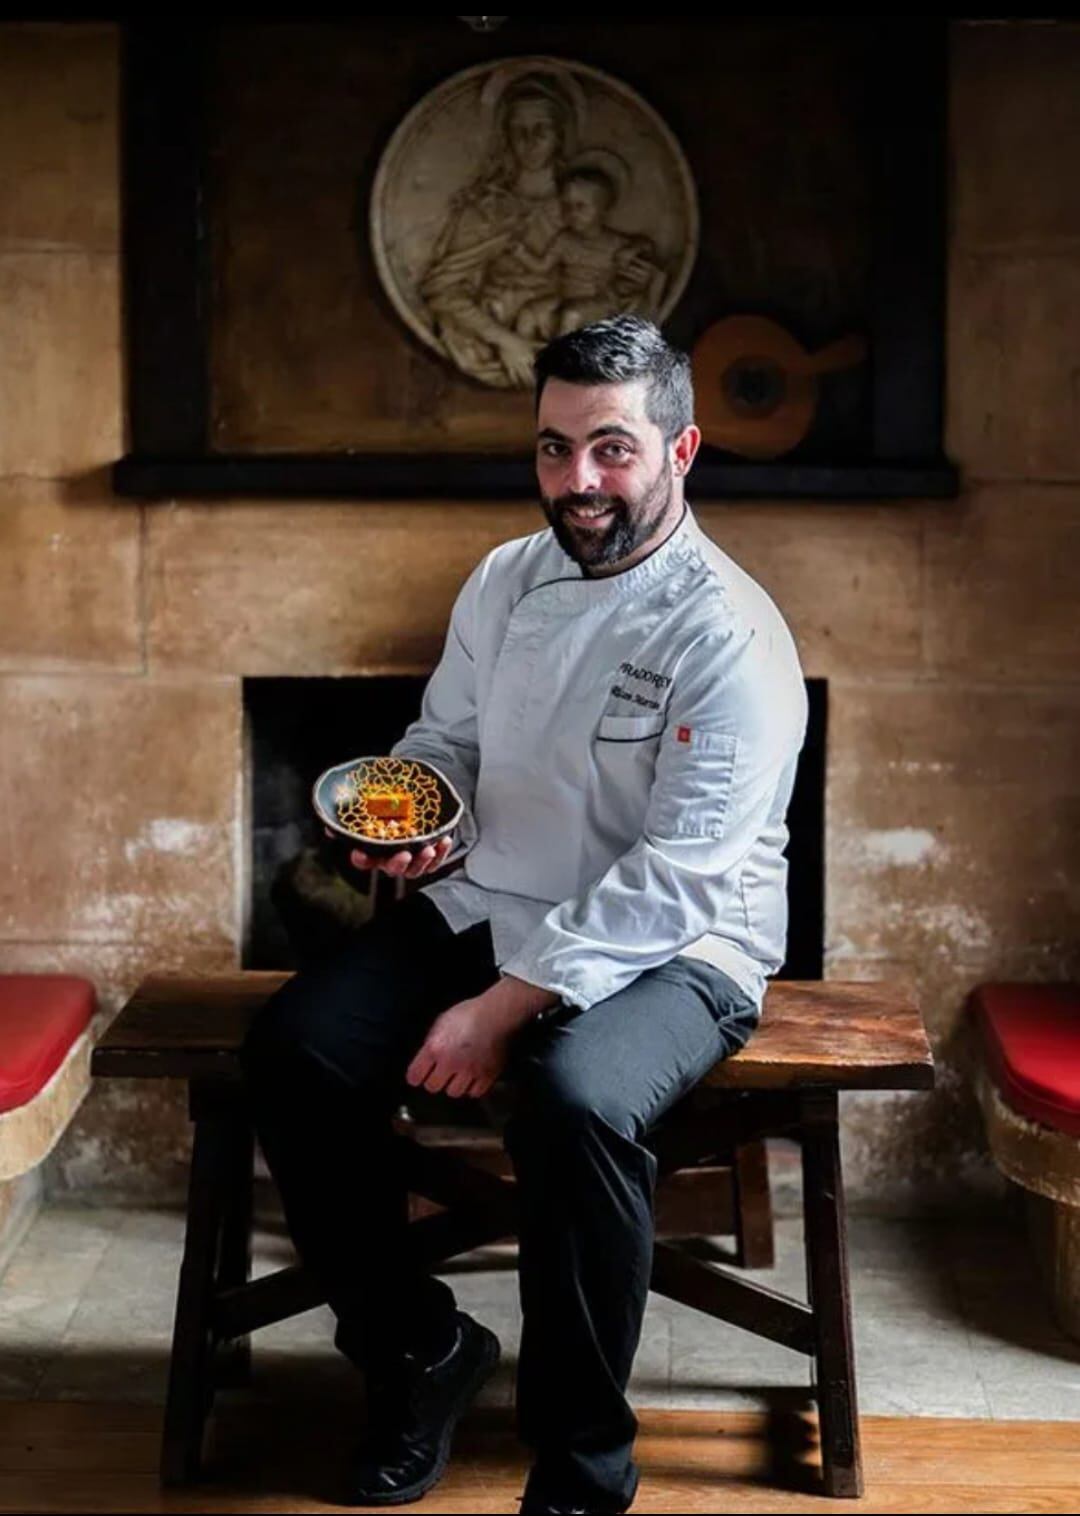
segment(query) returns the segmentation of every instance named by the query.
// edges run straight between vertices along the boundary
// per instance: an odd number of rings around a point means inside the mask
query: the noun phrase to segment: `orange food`
[[[376,819],[398,821],[403,827],[411,829],[413,814],[413,800],[411,794],[401,789],[377,790],[373,788],[365,792],[366,805],[369,816]]]
[[[368,761],[348,774],[335,795],[338,823],[352,835],[387,840],[404,840],[428,834],[438,828],[442,807],[441,791],[435,777],[413,761],[405,758],[380,757]]]

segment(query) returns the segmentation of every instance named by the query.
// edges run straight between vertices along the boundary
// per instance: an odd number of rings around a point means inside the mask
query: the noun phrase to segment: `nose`
[[[565,486],[567,493],[584,494],[592,494],[602,492],[602,474],[589,450],[584,450],[571,455],[568,465]]]

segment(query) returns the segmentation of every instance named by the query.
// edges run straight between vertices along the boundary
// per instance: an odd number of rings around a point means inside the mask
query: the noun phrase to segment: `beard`
[[[670,507],[673,491],[673,477],[670,460],[666,457],[656,477],[636,498],[616,495],[568,493],[555,498],[541,495],[542,508],[555,537],[563,551],[585,569],[615,564],[627,557],[655,534]],[[571,507],[602,508],[614,511],[613,520],[604,528],[581,528],[571,523],[566,514]]]

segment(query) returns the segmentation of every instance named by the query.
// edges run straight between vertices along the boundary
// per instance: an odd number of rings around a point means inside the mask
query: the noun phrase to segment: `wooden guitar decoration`
[[[737,315],[718,320],[703,333],[691,352],[697,420],[706,443],[754,460],[772,459],[791,451],[810,432],[816,411],[818,375],[856,365],[867,357],[866,338],[853,333],[811,353],[791,333],[769,318],[753,315]]]

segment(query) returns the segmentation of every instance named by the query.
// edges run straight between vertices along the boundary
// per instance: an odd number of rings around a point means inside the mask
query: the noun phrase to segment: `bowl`
[[[348,857],[357,848],[372,857],[389,857],[404,850],[414,854],[453,830],[459,824],[465,804],[443,772],[421,759],[366,755],[336,765],[323,772],[313,785],[312,800],[317,817],[333,836],[324,840],[339,869],[355,882],[358,873]],[[351,808],[356,816],[361,786],[377,786],[381,782],[409,792],[422,831],[399,837],[375,838],[349,829],[345,813]]]

